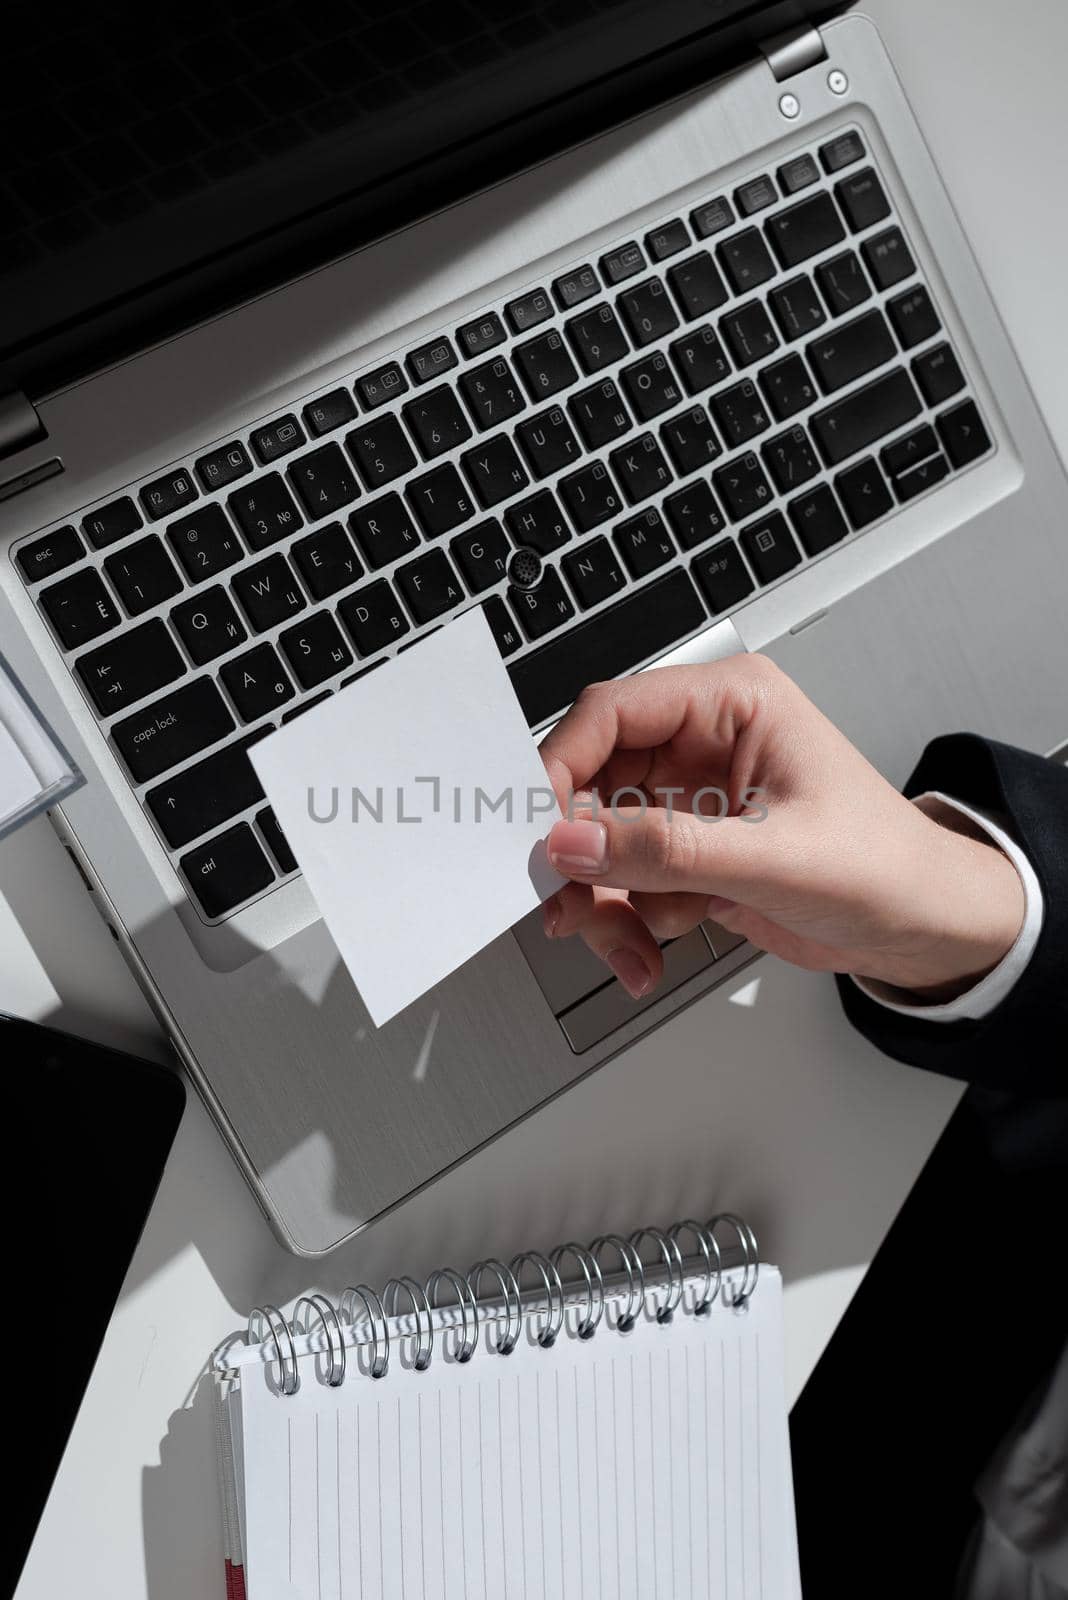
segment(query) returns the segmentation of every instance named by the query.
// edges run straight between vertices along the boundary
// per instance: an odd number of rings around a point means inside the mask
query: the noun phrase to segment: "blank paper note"
[[[480,1349],[461,1367],[438,1344],[430,1370],[418,1374],[395,1359],[381,1381],[354,1372],[335,1390],[307,1375],[296,1397],[272,1394],[261,1370],[242,1369],[241,1406],[246,1482],[245,1571],[249,1600],[632,1600],[791,1600],[799,1594],[783,1381],[780,1279],[764,1268],[755,1295],[744,1313],[717,1304],[709,1318],[680,1313],[668,1327],[647,1319],[625,1336],[604,1323],[591,1341],[564,1335],[550,1352],[536,1346],[531,1327],[513,1354],[503,1357]]]

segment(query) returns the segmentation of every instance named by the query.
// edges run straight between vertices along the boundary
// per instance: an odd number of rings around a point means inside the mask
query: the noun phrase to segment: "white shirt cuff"
[[[924,1020],[946,1022],[984,1019],[1007,997],[1031,960],[1041,932],[1044,910],[1042,892],[1033,868],[1025,853],[993,817],[941,792],[931,791],[916,800],[936,800],[966,816],[983,831],[1011,861],[1020,877],[1025,894],[1025,913],[1022,926],[1015,942],[999,964],[973,987],[948,1002],[937,1004],[910,1003],[902,990],[881,982],[857,977],[853,980],[864,993],[887,1009]]]

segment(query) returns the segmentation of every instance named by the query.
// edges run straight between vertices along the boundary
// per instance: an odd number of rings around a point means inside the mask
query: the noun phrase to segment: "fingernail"
[[[603,872],[607,865],[607,829],[603,823],[583,820],[556,822],[549,835],[547,848],[550,861],[557,869],[566,874],[572,873],[593,874]]]
[[[645,995],[652,988],[652,976],[645,964],[634,951],[621,947],[608,953],[605,958],[607,963],[630,995],[636,999]]]
[[[557,896],[552,896],[543,903],[542,910],[543,929],[547,937],[553,937],[560,920],[562,909],[561,904]]]

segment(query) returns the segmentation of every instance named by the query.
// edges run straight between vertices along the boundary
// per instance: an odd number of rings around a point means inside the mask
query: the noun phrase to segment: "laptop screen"
[[[492,138],[513,129],[512,167],[563,147],[567,130],[546,111],[554,107],[583,135],[585,112],[615,121],[659,97],[626,76],[639,63],[672,92],[674,61],[707,78],[726,55],[726,37],[759,36],[817,6],[806,0],[407,0],[234,0],[229,4],[55,6],[36,0],[5,25],[0,186],[0,381],[39,395],[77,373],[79,348],[84,369],[356,244],[502,172],[489,155]],[[514,129],[539,110],[542,120],[528,147],[515,142]],[[618,80],[622,101],[590,90]]]

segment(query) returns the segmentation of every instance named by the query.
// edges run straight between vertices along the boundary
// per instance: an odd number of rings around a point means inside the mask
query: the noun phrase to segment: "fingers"
[[[551,864],[564,876],[576,882],[626,889],[637,893],[716,895],[745,902],[776,868],[778,853],[764,826],[733,816],[714,821],[701,816],[651,805],[646,808],[610,808],[597,820],[562,820],[553,825],[546,843]]]
[[[696,928],[709,914],[710,899],[704,895],[685,892],[659,893],[636,893],[630,896],[631,903],[656,939],[661,940],[678,938]]]
[[[640,998],[651,992],[662,976],[663,961],[657,940],[624,895],[612,890],[593,889],[579,885],[567,885],[544,904],[543,917],[546,932],[555,938],[580,934],[591,950],[606,963],[633,998]]]

